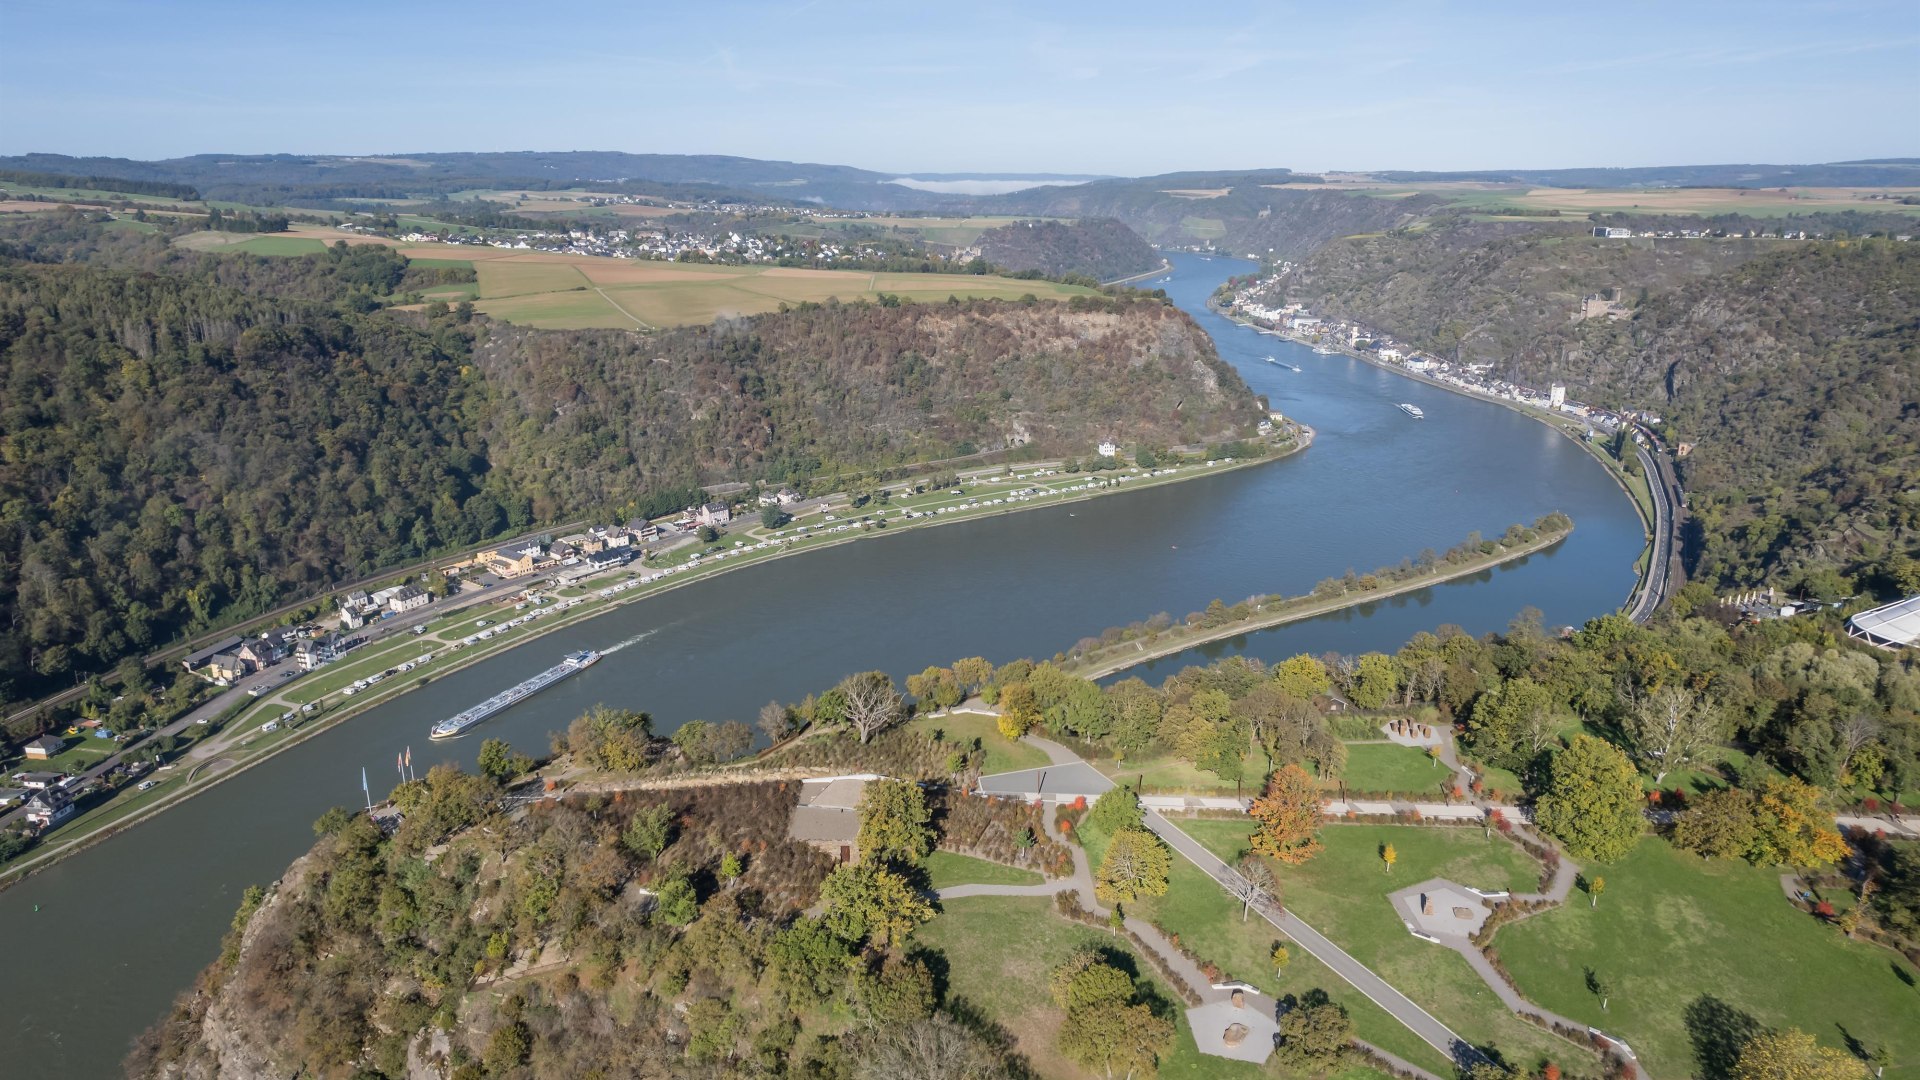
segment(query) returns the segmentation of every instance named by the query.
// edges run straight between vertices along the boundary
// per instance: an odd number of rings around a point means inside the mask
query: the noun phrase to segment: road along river
[[[392,784],[395,753],[411,745],[417,772],[444,759],[471,765],[482,738],[496,735],[533,750],[585,708],[600,702],[652,712],[661,731],[696,718],[749,720],[766,700],[796,700],[852,671],[880,667],[898,676],[976,653],[996,660],[1049,655],[1108,626],[1262,592],[1295,595],[1350,568],[1365,571],[1560,509],[1578,524],[1564,544],[1492,571],[1347,611],[1207,645],[1136,670],[1150,677],[1236,650],[1270,659],[1302,651],[1392,649],[1416,631],[1452,622],[1477,633],[1501,627],[1530,605],[1556,626],[1617,609],[1630,593],[1645,534],[1634,508],[1598,462],[1562,435],[1513,411],[1260,334],[1207,312],[1204,300],[1225,277],[1255,269],[1244,261],[1175,255],[1166,290],[1213,335],[1220,352],[1275,407],[1317,429],[1312,449],[1270,464],[1093,501],[868,540],[732,572],[555,632],[355,718],[0,894],[0,955],[12,977],[0,982],[0,1058],[9,1077],[110,1077],[131,1042],[214,955],[244,887],[269,882],[312,842],[310,824],[328,805],[358,805],[361,767],[367,767],[377,797]],[[610,652],[602,662],[448,743],[428,743],[427,727],[584,647]],[[1427,417],[1416,421],[1394,405],[1416,403]],[[1267,354],[1303,370],[1265,363]]]

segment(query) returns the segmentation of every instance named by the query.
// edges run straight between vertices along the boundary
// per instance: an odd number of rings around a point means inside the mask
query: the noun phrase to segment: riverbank
[[[1309,596],[1275,600],[1274,606],[1283,610],[1258,611],[1250,618],[1215,627],[1167,631],[1152,643],[1135,642],[1135,651],[1120,650],[1121,655],[1093,657],[1080,665],[1070,661],[1064,669],[1093,681],[1207,643],[1304,620],[1415,591],[1465,577],[1544,551],[1564,541],[1574,530],[1570,523],[1566,528],[1543,534],[1535,540],[1454,566],[1438,566],[1429,573],[1367,591],[1313,601]]]
[[[1535,420],[1559,432],[1601,464],[1633,505],[1641,519],[1647,542],[1635,564],[1635,569],[1641,580],[1627,602],[1644,584],[1647,563],[1652,552],[1655,515],[1645,477],[1629,477],[1619,462],[1576,431],[1577,424],[1561,416],[1506,398],[1479,392],[1414,371],[1404,366],[1383,361],[1371,354],[1331,343],[1313,340],[1293,333],[1260,326],[1250,320],[1223,310],[1210,301],[1209,306],[1214,313],[1241,326],[1306,347],[1326,350],[1415,381],[1471,399],[1494,404]]]
[[[1274,452],[1258,458],[1204,460],[1151,470],[1134,468],[1107,473],[1062,473],[1057,462],[1020,465],[1021,473],[966,478],[967,495],[931,494],[869,509],[885,527],[865,527],[821,513],[828,523],[770,531],[756,524],[747,533],[761,538],[755,546],[724,549],[694,565],[683,556],[674,566],[613,573],[553,592],[576,606],[510,630],[506,636],[456,649],[455,642],[467,637],[482,605],[472,605],[423,637],[399,636],[338,661],[332,674],[383,670],[416,657],[424,644],[441,657],[427,667],[348,697],[337,687],[313,696],[297,696],[306,688],[328,685],[317,672],[246,705],[220,728],[245,733],[237,746],[229,744],[189,766],[190,749],[172,764],[183,773],[144,793],[127,789],[67,823],[40,846],[0,870],[0,890],[158,815],[375,707],[385,705],[473,665],[617,609],[743,568],[871,538],[1063,505],[1220,474],[1292,457],[1312,445],[1315,433],[1309,426],[1295,425],[1289,442],[1273,442]],[[317,701],[325,711],[304,723],[267,734],[257,730],[263,720]],[[635,582],[643,574],[652,579],[607,596],[599,595],[607,586]],[[512,593],[493,602],[512,603]],[[1010,498],[1015,491],[1039,492]]]

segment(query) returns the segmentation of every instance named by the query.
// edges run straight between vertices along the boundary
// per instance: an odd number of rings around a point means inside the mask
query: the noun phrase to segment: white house
[[[1117,455],[1119,448],[1117,444],[1110,440],[1104,440],[1098,444],[1097,449],[1098,454],[1103,457],[1112,458]]]
[[[1551,407],[1558,408],[1566,403],[1566,388],[1563,384],[1555,383],[1550,386],[1549,401]]]

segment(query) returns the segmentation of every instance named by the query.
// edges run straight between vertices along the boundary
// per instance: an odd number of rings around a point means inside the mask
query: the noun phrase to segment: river
[[[1630,592],[1644,531],[1630,502],[1598,463],[1563,436],[1511,410],[1260,334],[1206,311],[1205,300],[1225,277],[1255,269],[1241,260],[1175,255],[1168,293],[1212,334],[1220,352],[1273,406],[1317,429],[1311,449],[1278,462],[1112,497],[867,540],[734,571],[543,637],[355,718],[0,894],[0,1073],[19,1078],[112,1076],[133,1039],[212,958],[244,888],[271,881],[312,842],[310,823],[330,805],[359,805],[363,766],[379,794],[392,784],[394,755],[411,745],[417,772],[446,759],[470,765],[483,736],[502,736],[531,751],[596,702],[650,711],[663,731],[691,719],[751,719],[766,700],[795,700],[853,671],[879,667],[900,676],[963,656],[1046,656],[1108,626],[1262,592],[1297,595],[1324,577],[1371,569],[1559,508],[1574,517],[1577,530],[1557,548],[1479,575],[1351,610],[1207,645],[1135,670],[1156,679],[1188,663],[1238,651],[1271,660],[1298,652],[1392,650],[1416,631],[1451,622],[1478,633],[1503,627],[1526,606],[1538,607],[1553,626],[1617,609]],[[427,726],[585,646],[614,651],[603,662],[449,744],[429,744]],[[1394,407],[1404,400],[1426,410],[1416,421]],[[1267,354],[1301,367],[1300,373],[1262,361]]]

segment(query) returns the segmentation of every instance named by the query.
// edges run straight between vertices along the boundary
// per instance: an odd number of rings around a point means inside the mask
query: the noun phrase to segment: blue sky
[[[1312,169],[1524,167],[1814,161],[1920,154],[1920,27],[1912,1],[1844,3],[1250,3],[790,3],[384,2],[6,0],[0,19],[0,153],[39,151],[151,158],[206,152],[384,153],[537,149],[729,154],[856,165],[885,171],[1055,171],[1136,175],[1184,169],[1272,166]]]

